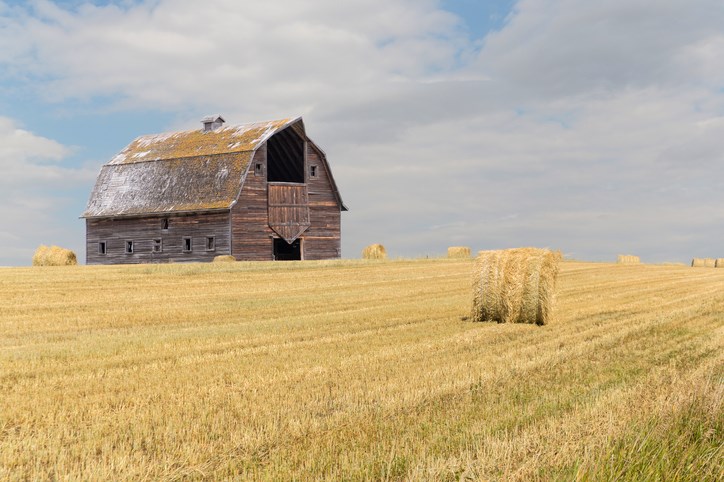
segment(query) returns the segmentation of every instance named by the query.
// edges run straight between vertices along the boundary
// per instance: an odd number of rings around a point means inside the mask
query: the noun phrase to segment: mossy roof
[[[205,132],[201,129],[140,136],[132,142],[107,164],[112,165],[171,159],[190,158],[228,153],[253,151],[276,132],[289,125],[292,119],[283,119],[274,121],[260,122],[242,125],[221,127],[213,131]]]
[[[208,132],[198,130],[139,136],[102,168],[90,197],[87,207],[81,218],[109,217],[218,210],[230,209],[240,193],[244,175],[256,149],[277,132],[294,124],[297,129],[304,129],[301,118],[296,118],[224,127]]]

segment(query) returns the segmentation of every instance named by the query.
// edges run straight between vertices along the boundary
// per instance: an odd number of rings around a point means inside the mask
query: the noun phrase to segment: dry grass
[[[693,258],[692,261],[691,266],[694,267],[715,267],[716,265],[716,260],[713,258]]]
[[[475,321],[495,321],[503,323],[533,323],[541,325],[550,323],[554,307],[556,284],[561,254],[547,249],[529,248],[517,248],[504,250],[480,251],[475,261],[473,272],[472,307],[471,318]]]
[[[640,258],[639,256],[631,255],[618,255],[617,259],[617,263],[622,264],[640,264]]]
[[[53,246],[49,247],[41,244],[37,249],[33,256],[32,263],[33,266],[66,266],[77,265],[77,259],[75,254],[72,250],[61,248],[57,246]]]
[[[447,251],[448,255],[448,258],[456,259],[461,258],[469,259],[471,256],[471,248],[463,246],[456,246],[454,247],[448,247]]]
[[[561,262],[556,324],[541,326],[463,322],[469,310],[472,261],[439,259],[372,263],[361,261],[207,264],[0,270],[0,480],[534,480],[651,480],[714,481],[722,474],[722,390],[724,374],[724,271],[664,266]]]
[[[724,258],[717,258],[715,262],[715,267],[718,268],[724,268]]]
[[[218,263],[223,263],[236,262],[236,258],[232,255],[220,255],[214,257],[213,262]]]
[[[362,252],[362,258],[368,260],[382,260],[387,258],[386,250],[384,246],[380,244],[373,244],[364,248]]]

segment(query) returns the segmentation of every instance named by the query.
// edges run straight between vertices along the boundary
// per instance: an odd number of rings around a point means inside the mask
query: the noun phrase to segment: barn
[[[313,260],[339,258],[341,254],[341,212],[347,210],[340,196],[324,152],[307,137],[302,117],[232,126],[226,126],[221,114],[202,118],[203,127],[196,130],[140,136],[101,168],[82,218],[86,223],[86,264],[117,264],[212,261],[217,255],[232,255],[238,260]]]

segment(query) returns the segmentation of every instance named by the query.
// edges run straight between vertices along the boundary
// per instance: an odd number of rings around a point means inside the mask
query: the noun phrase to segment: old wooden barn
[[[341,211],[346,211],[323,151],[307,137],[302,117],[234,126],[224,126],[224,119],[217,115],[203,118],[203,128],[197,130],[141,136],[131,143],[101,169],[82,218],[86,219],[86,260],[88,264],[102,264],[210,261],[217,255],[232,255],[238,260],[312,260],[338,258],[341,254]]]

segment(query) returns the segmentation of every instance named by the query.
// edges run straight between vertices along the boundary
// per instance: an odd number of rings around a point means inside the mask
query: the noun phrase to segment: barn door
[[[310,225],[309,216],[309,208],[307,186],[303,184],[289,183],[268,183],[268,203],[269,225],[276,233],[288,243],[292,244]]]

